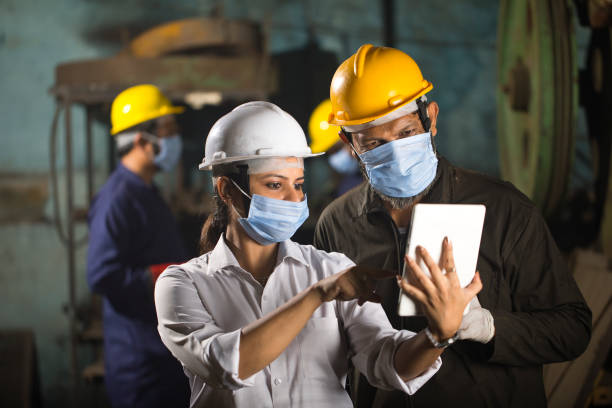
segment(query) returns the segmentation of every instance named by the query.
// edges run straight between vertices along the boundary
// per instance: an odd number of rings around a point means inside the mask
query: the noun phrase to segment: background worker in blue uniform
[[[139,85],[127,89],[116,97],[111,108],[112,134],[115,138],[120,159],[120,163],[94,199],[89,215],[90,236],[87,263],[87,278],[91,290],[103,296],[103,315],[106,389],[113,407],[184,407],[188,405],[190,393],[187,380],[180,364],[163,345],[156,328],[157,321],[153,298],[154,282],[168,264],[181,263],[187,259],[173,215],[153,182],[154,174],[160,170],[170,170],[178,162],[181,152],[181,142],[174,114],[182,112],[184,108],[172,106],[169,100],[154,85]]]

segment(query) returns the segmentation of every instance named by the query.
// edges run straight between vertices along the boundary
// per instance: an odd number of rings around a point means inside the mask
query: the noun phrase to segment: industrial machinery
[[[604,401],[606,392],[599,392],[604,363],[612,345],[612,188],[611,177],[612,117],[612,0],[576,0],[572,3],[565,0],[503,0],[500,5],[498,40],[498,86],[497,90],[498,136],[502,177],[511,182],[534,201],[548,219],[553,234],[562,248],[570,252],[570,263],[574,276],[593,313],[593,329],[591,342],[584,354],[574,361],[545,366],[544,377],[549,406],[564,407],[586,406],[599,403],[610,404],[612,400]],[[579,106],[583,107],[591,150],[581,157],[591,168],[593,178],[577,192],[569,192],[576,147],[576,128]],[[578,15],[579,23],[591,29],[584,70],[578,70],[574,15]]]

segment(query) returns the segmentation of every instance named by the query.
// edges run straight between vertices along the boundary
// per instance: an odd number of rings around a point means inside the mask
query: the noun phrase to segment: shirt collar
[[[304,259],[303,253],[298,244],[288,239],[280,243],[279,244],[278,256],[277,258],[279,262],[278,263],[284,262],[285,258],[290,258],[306,266],[309,266],[309,263]]]
[[[139,175],[135,173],[120,162],[119,162],[117,166],[117,170],[121,176],[133,183],[143,187],[157,191],[157,186],[156,188],[155,183],[147,184]]]
[[[212,270],[220,270],[232,266],[241,267],[235,256],[225,241],[224,234],[222,234],[214,248],[210,254],[209,259],[209,268]],[[277,258],[277,265],[283,262],[288,258],[294,259],[296,261],[301,263],[306,266],[310,265],[305,259],[301,250],[300,249],[298,244],[290,240],[286,240],[279,243],[279,246]]]
[[[117,165],[117,171],[125,177],[136,183],[141,184],[145,184],[143,180],[135,173],[120,162]]]
[[[240,266],[234,254],[227,245],[225,241],[224,234],[221,234],[220,238],[214,248],[210,254],[209,259],[209,267],[213,270],[220,270],[225,268],[229,266],[235,266],[240,267]]]
[[[438,165],[437,172],[433,187],[420,202],[423,203],[445,203],[452,202],[452,183],[450,183],[452,176],[452,165],[443,157],[438,154]],[[367,180],[360,188],[366,190],[360,195],[361,199],[359,206],[360,215],[377,211],[386,210],[383,201],[370,186]]]

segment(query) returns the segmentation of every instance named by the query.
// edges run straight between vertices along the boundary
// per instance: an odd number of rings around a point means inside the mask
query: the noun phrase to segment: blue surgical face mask
[[[356,173],[359,171],[359,164],[345,148],[340,149],[340,150],[329,156],[329,163],[332,168],[336,171],[341,174],[348,175]]]
[[[168,137],[158,139],[159,143],[160,151],[154,158],[154,162],[157,167],[164,171],[171,171],[176,165],[181,157],[182,149],[182,140],[180,134],[176,134]]]
[[[392,141],[359,155],[360,159],[364,165],[370,183],[374,189],[389,197],[413,197],[425,190],[433,181],[436,175],[438,160],[433,149],[431,138],[431,133],[425,133]]]
[[[239,217],[239,223],[250,237],[261,245],[268,245],[286,240],[292,237],[297,230],[304,222],[308,218],[309,214],[306,195],[301,202],[295,202],[275,199],[255,194],[251,197],[247,194],[232,180],[234,184],[242,193],[251,199],[248,218]]]

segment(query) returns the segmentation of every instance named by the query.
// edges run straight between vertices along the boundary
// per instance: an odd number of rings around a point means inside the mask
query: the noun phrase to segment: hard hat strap
[[[416,99],[416,103],[418,108],[417,113],[425,131],[425,132],[429,132],[430,131],[431,121],[428,114],[427,109],[427,105],[429,105],[425,102],[424,102],[420,97]]]
[[[341,139],[344,143],[351,144],[351,133],[346,131],[343,127],[341,127],[339,133],[338,133]]]
[[[339,135],[342,141],[350,146],[356,157],[360,165],[364,165],[359,155],[356,151],[353,145],[352,141],[352,137],[351,133],[346,131],[344,127],[340,127]]]
[[[341,133],[343,133],[346,139],[346,141],[343,137],[343,141],[344,139],[346,143],[348,143],[355,155],[358,161],[361,165],[365,166],[365,165],[362,161],[360,156],[355,149],[352,142],[352,138],[351,133],[346,132],[342,127],[341,129]]]

